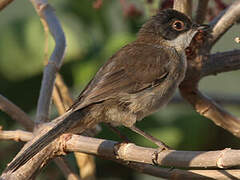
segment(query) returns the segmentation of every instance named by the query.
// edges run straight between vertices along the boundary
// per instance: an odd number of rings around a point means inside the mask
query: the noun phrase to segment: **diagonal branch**
[[[58,157],[54,159],[54,160],[58,166],[62,171],[64,175],[66,180],[80,180],[80,178],[77,174],[73,173],[73,170],[71,169],[70,168],[68,165],[67,161],[63,158]]]
[[[240,17],[240,1],[238,0],[237,0],[226,9],[223,11],[215,18],[214,17],[213,21],[209,24],[213,27],[211,35],[212,37],[209,41],[209,43],[211,47],[216,43],[218,39],[222,37],[222,36],[228,29],[232,27],[232,26]]]
[[[5,112],[13,119],[17,121],[27,129],[25,130],[31,131],[33,128],[33,122],[25,112],[21,110],[21,109],[6,98],[0,94],[0,110],[4,111]]]
[[[3,0],[1,1],[0,2],[0,12],[2,10],[12,2],[14,1],[12,0]]]
[[[210,119],[217,125],[227,130],[233,134],[238,137],[240,137],[240,119],[237,118],[232,115],[226,111],[220,106],[211,99],[204,95],[197,89],[190,88],[182,83],[180,90],[181,94],[194,108],[199,114],[205,117]]]

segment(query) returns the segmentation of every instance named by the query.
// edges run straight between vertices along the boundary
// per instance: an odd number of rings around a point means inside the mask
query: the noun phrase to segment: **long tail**
[[[5,170],[4,172],[12,171],[13,172],[23,165],[35,155],[50,143],[58,137],[73,127],[78,123],[79,123],[79,120],[83,118],[84,114],[79,109],[78,111],[70,112],[71,113],[68,112],[53,121],[57,121],[56,125],[53,126],[50,130],[40,137],[22,153],[11,162]]]

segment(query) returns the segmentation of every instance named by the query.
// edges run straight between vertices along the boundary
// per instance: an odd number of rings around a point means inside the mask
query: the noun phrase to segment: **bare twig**
[[[12,0],[3,0],[1,1],[0,2],[0,12],[2,10],[12,2],[14,1]]]
[[[67,87],[64,82],[60,74],[57,74],[54,88],[53,95],[53,99],[54,103],[56,106],[60,115],[65,113],[67,109],[71,108],[70,107],[73,103],[73,101],[71,97]]]
[[[240,119],[237,118],[232,115],[223,109],[216,103],[211,99],[204,95],[197,89],[189,88],[186,84],[182,84],[181,89],[180,87],[182,96],[190,102],[198,113],[210,119],[217,125],[227,130],[233,134],[238,137],[240,137]]]
[[[198,0],[198,4],[197,11],[195,19],[195,22],[198,24],[202,24],[204,21],[207,13],[207,9],[209,0]]]
[[[69,166],[67,164],[66,160],[65,160],[62,158],[56,158],[55,161],[61,170],[62,170],[65,177],[65,179],[70,180],[80,180],[80,176],[79,178],[74,172],[73,174],[73,170],[69,168]]]
[[[20,130],[10,131],[4,131],[0,129],[0,140],[13,140],[19,142],[17,141],[21,141],[25,142],[31,140],[33,138],[33,134],[30,132]]]
[[[25,112],[21,110],[21,109],[6,98],[0,94],[0,110],[1,110],[5,112],[13,119],[17,121],[27,129],[25,130],[31,131],[33,127],[33,122]]]
[[[213,21],[209,24],[213,27],[212,32],[212,37],[209,42],[212,47],[216,42],[228,29],[232,27],[232,26],[240,17],[240,1],[238,0],[236,1],[226,9],[220,13],[220,15],[213,19]]]
[[[65,36],[60,24],[54,12],[52,7],[48,4],[47,0],[31,0],[36,10],[41,18],[43,22],[46,21],[46,23],[55,41],[55,48],[44,70],[39,99],[38,102],[36,119],[35,120],[36,123],[46,122],[48,119],[49,109],[55,78],[57,72],[60,68],[65,50],[66,46]]]
[[[192,0],[174,0],[174,2],[173,9],[177,10],[189,16],[190,17],[192,17]]]

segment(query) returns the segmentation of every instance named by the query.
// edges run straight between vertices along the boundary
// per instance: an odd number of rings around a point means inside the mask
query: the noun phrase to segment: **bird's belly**
[[[173,77],[167,79],[161,84],[159,86],[148,89],[138,95],[132,102],[129,106],[129,108],[137,114],[137,119],[138,121],[158,110],[169,102],[173,96],[178,86],[183,79],[185,75],[181,75]]]

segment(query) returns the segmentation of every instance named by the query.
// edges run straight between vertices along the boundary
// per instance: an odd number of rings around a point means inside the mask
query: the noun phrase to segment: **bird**
[[[114,126],[125,126],[151,140],[160,146],[165,147],[164,143],[134,126],[136,122],[155,112],[168,103],[174,94],[179,85],[184,79],[187,67],[187,62],[185,53],[185,49],[189,46],[192,39],[198,31],[207,27],[203,25],[194,24],[189,17],[178,11],[171,9],[161,10],[144,23],[137,34],[136,40],[124,46],[111,57],[98,71],[81,93],[69,110],[61,116],[50,122],[53,126],[49,130],[38,138],[28,147],[21,153],[15,157],[11,163],[7,166],[5,172],[9,171],[14,172],[50,143],[64,133],[81,133],[97,124],[101,122],[108,123]]]

